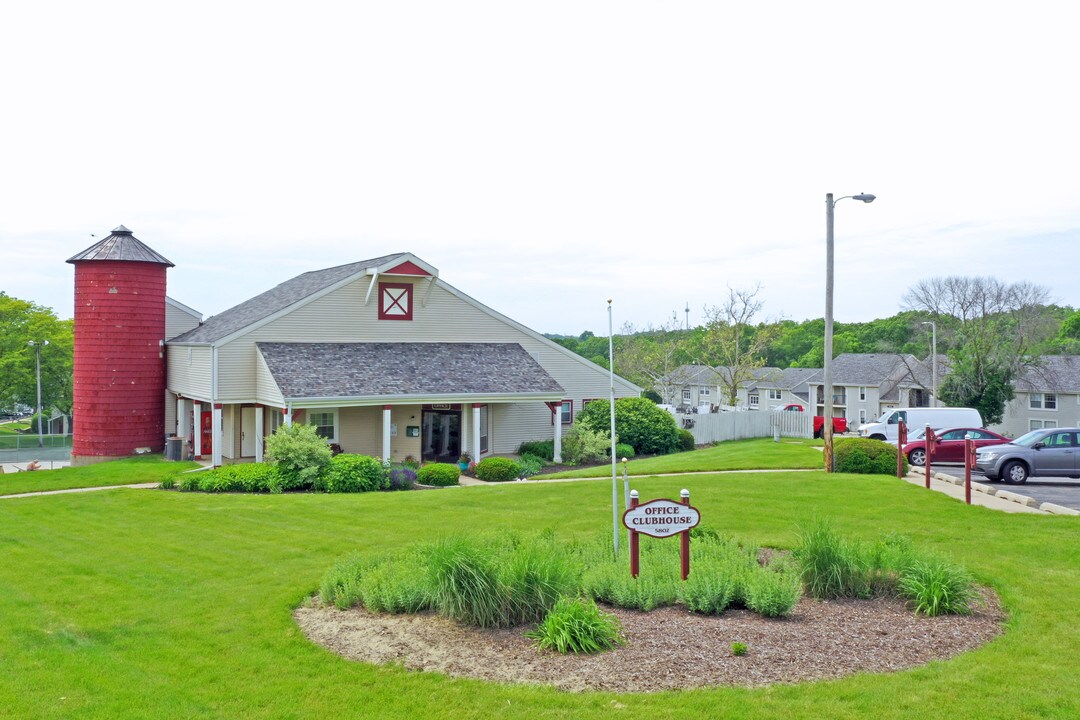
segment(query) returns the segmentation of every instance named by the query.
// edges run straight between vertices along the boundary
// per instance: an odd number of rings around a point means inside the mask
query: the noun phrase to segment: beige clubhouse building
[[[300,275],[201,323],[198,314],[175,302],[168,307],[172,338],[167,341],[167,433],[190,438],[193,455],[211,457],[214,465],[243,459],[262,460],[263,438],[283,423],[303,422],[314,425],[325,438],[347,452],[400,460],[410,456],[423,460],[455,462],[463,451],[477,460],[490,455],[514,453],[522,441],[554,438],[558,452],[562,433],[587,401],[609,396],[609,372],[485,306],[440,279],[437,269],[410,253],[400,253]],[[618,376],[614,377],[615,397],[637,397],[642,389]]]

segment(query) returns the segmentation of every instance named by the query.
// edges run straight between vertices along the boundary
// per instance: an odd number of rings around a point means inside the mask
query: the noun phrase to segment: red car
[[[936,431],[937,437],[936,448],[930,462],[944,462],[963,463],[964,441],[966,437],[971,437],[976,448],[991,445],[1009,443],[1011,439],[983,428],[950,428]],[[926,462],[926,453],[925,440],[918,440],[908,443],[903,447],[903,451],[911,465],[918,466],[924,466]]]

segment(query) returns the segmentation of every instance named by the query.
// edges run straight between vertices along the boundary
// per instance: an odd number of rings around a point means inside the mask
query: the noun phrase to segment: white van
[[[898,423],[902,420],[906,423],[909,433],[918,429],[922,429],[927,425],[934,429],[961,427],[982,428],[982,418],[978,411],[972,408],[928,407],[918,407],[914,408],[900,408],[887,410],[875,422],[862,425],[859,429],[860,436],[897,443]]]

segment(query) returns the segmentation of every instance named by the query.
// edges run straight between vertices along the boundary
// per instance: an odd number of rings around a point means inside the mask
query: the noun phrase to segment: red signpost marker
[[[932,428],[927,424],[924,437],[925,451],[925,485],[926,489],[930,489],[931,485],[931,458],[935,450],[936,437]]]
[[[639,539],[638,532],[629,528],[630,558],[631,574],[633,578],[637,578],[639,574]],[[639,503],[639,495],[637,490],[630,491],[630,508],[632,509],[637,507]]]
[[[690,531],[687,529],[681,533],[681,546],[680,550],[681,566],[681,577],[683,581],[687,580],[689,574],[690,562]],[[689,496],[690,494],[688,489],[683,489],[680,494],[683,505],[689,506]]]
[[[897,463],[897,478],[902,480],[903,474],[903,447],[907,442],[907,432],[906,423],[901,420],[898,425]]]
[[[965,460],[965,499],[967,504],[971,505],[971,470],[975,460],[975,447],[973,441],[969,438],[965,438],[964,442],[965,446],[964,454]]]

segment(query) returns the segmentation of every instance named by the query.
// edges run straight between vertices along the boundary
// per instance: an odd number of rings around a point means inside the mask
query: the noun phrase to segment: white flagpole
[[[615,417],[615,404],[613,372],[613,334],[612,311],[612,300],[608,298],[609,328],[609,395],[611,450],[611,455],[613,526],[614,556],[618,558],[619,548],[618,517],[618,498]]]

